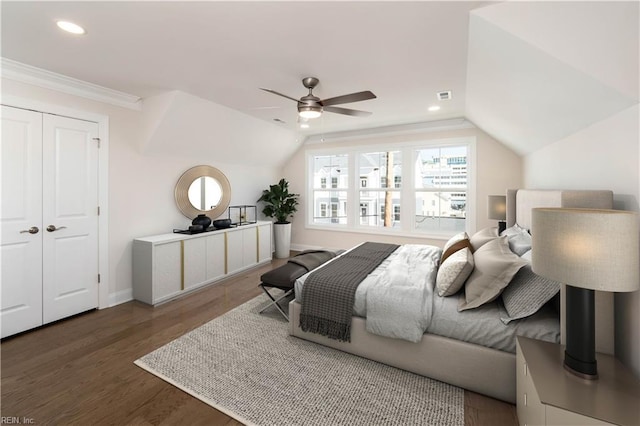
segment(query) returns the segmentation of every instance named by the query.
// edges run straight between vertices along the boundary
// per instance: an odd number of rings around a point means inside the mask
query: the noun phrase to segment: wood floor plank
[[[154,307],[135,301],[125,303],[108,309],[92,311],[3,340],[0,344],[1,378],[0,405],[1,415],[33,419],[35,424],[86,425],[241,425],[237,421],[134,365],[136,359],[263,293],[257,286],[261,274],[286,262],[286,259],[275,259],[270,265],[258,267],[197,291],[182,298]],[[465,425],[516,425],[515,407],[465,390]]]

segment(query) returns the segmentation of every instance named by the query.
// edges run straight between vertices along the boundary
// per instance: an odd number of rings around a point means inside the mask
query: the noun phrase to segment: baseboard
[[[290,249],[293,251],[315,250],[324,250],[335,251],[343,248],[328,247],[299,244],[291,244]]]
[[[109,294],[109,308],[133,300],[133,296],[132,289],[122,290],[115,293]]]

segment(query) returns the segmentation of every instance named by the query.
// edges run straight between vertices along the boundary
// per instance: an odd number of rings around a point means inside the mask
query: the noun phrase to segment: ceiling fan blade
[[[339,96],[320,101],[323,106],[330,106],[332,105],[349,103],[362,101],[376,98],[376,95],[369,91],[360,92]]]
[[[261,88],[259,89],[276,95],[277,95],[294,101],[298,103],[300,99],[296,99],[287,95],[282,94],[271,89],[265,88]]]
[[[328,107],[323,107],[323,111],[324,111],[341,114],[346,115],[362,117],[368,116],[372,114],[371,112],[357,110],[338,107],[334,107],[330,106]]]

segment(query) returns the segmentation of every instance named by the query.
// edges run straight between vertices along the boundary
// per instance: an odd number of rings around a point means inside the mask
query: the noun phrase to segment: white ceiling
[[[310,134],[464,116],[467,31],[470,10],[488,3],[473,2],[102,2],[8,2],[2,1],[2,56],[10,59],[144,98],[171,90],[180,90],[273,123],[274,117],[283,120],[290,129],[297,128],[296,102],[258,90],[264,87],[298,98],[308,93],[300,81],[305,76],[316,76],[321,82],[314,93],[322,99],[370,89],[379,98],[343,106],[373,112],[372,116],[364,118],[325,113],[322,118],[311,123]],[[71,20],[87,28],[86,36],[73,36],[62,32],[54,25],[57,19]],[[438,103],[436,91],[452,90],[453,100]],[[436,113],[427,112],[427,107],[439,103],[443,109]]]
[[[1,2],[2,57],[145,98],[178,90],[255,117],[301,136],[465,117],[520,154],[525,154],[638,102],[638,2],[435,2],[303,1],[263,2],[148,2],[54,2]],[[379,98],[343,106],[372,112],[371,117],[352,117],[326,113],[305,131],[298,128],[295,102],[257,89],[264,86],[298,99],[307,93],[300,80],[311,75],[321,80],[314,94],[326,98],[371,89]],[[86,27],[87,35],[77,37],[62,32],[54,25],[57,19],[68,19]],[[436,92],[451,89],[454,99],[438,102]],[[440,104],[440,112],[427,112],[428,106]]]

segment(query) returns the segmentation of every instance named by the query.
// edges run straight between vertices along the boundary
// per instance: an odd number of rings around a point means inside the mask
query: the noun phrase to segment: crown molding
[[[328,133],[311,135],[307,136],[304,142],[306,144],[313,144],[324,143],[332,141],[360,139],[375,136],[390,136],[434,132],[448,130],[456,130],[460,129],[477,128],[474,124],[462,117],[442,120],[395,125],[354,130]]]
[[[137,96],[107,88],[84,81],[22,63],[2,57],[0,59],[1,73],[2,77],[12,80],[89,99],[117,106],[135,110],[141,110],[141,98]]]

